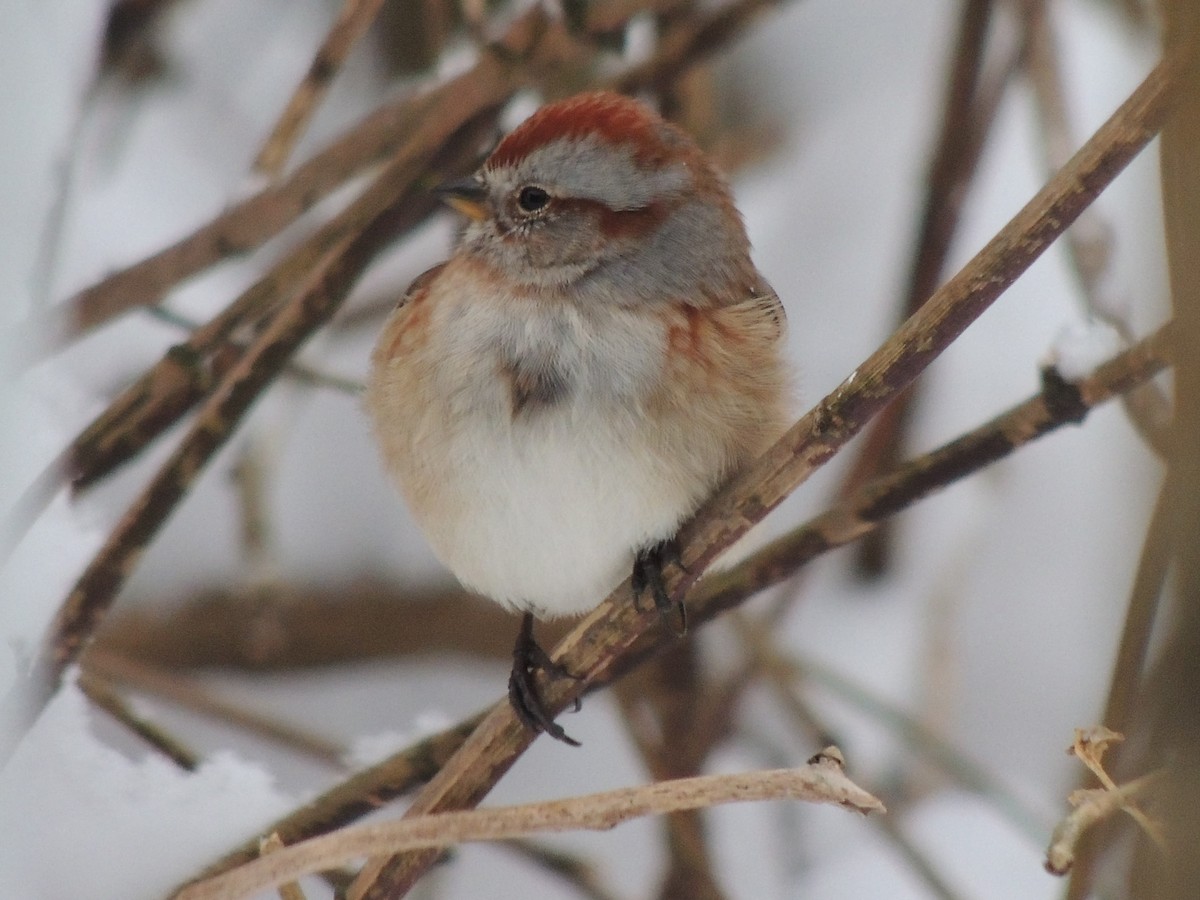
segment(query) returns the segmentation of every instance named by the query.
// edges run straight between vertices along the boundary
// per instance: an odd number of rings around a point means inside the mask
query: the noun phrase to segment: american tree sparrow
[[[472,178],[442,188],[448,203],[470,220],[451,258],[417,278],[387,322],[373,355],[367,402],[386,462],[435,552],[463,584],[524,615],[508,694],[524,723],[574,744],[545,711],[534,681],[538,668],[561,671],[532,639],[533,618],[578,614],[593,608],[632,571],[636,593],[649,590],[664,615],[672,614],[661,571],[677,528],[716,488],[783,431],[789,373],[781,352],[785,316],[780,301],[750,260],[748,239],[725,180],[691,139],[638,102],[610,93],[590,93],[543,107],[504,139]]]

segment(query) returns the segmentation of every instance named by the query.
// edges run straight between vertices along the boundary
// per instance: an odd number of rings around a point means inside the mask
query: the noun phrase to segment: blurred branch
[[[836,805],[865,814],[884,811],[882,803],[857,786],[844,774],[841,754],[830,747],[801,768],[685,778],[554,801],[488,809],[435,814],[382,823],[354,826],[278,851],[235,870],[183,889],[176,895],[179,900],[208,900],[242,897],[355,858],[426,847],[443,848],[460,842],[505,839],[551,831],[610,829],[633,818],[736,802],[789,799]],[[358,898],[353,885],[349,897]]]
[[[1000,64],[987,72],[984,65],[994,5],[992,0],[965,0],[943,102],[941,125],[929,169],[920,226],[911,264],[901,314],[910,317],[938,288],[972,182],[1000,103],[1022,58],[1024,48],[1018,45],[1005,52]],[[843,495],[853,492],[869,478],[894,466],[900,457],[916,397],[916,386],[902,393],[872,424],[839,488]],[[882,528],[861,544],[857,554],[858,569],[867,576],[879,576],[886,567],[888,531]]]
[[[371,25],[384,0],[343,0],[341,11],[314,57],[305,76],[295,89],[287,105],[255,159],[254,169],[270,178],[276,178],[283,169],[292,150],[350,51]]]
[[[1031,82],[1043,140],[1043,153],[1048,171],[1053,171],[1065,163],[1077,142],[1072,135],[1060,54],[1050,0],[1023,0],[1027,53],[1026,72]],[[1091,316],[1113,328],[1127,347],[1136,337],[1121,305],[1113,296],[1110,276],[1113,230],[1096,205],[1085,210],[1064,236],[1067,256],[1075,273],[1085,308]],[[1147,445],[1161,458],[1166,457],[1171,413],[1168,397],[1154,382],[1148,382],[1137,390],[1124,395],[1122,402],[1132,423]]]
[[[1175,372],[1175,417],[1171,433],[1168,479],[1172,486],[1171,517],[1170,605],[1163,613],[1168,626],[1158,646],[1158,657],[1146,683],[1145,702],[1138,705],[1139,725],[1145,728],[1146,740],[1138,771],[1145,772],[1162,766],[1162,801],[1158,811],[1167,835],[1168,849],[1165,859],[1150,842],[1139,838],[1128,870],[1127,889],[1149,900],[1183,900],[1200,896],[1200,856],[1195,852],[1200,826],[1200,686],[1200,544],[1195,527],[1200,520],[1200,457],[1195,440],[1200,431],[1200,357],[1193,350],[1200,345],[1200,281],[1195,252],[1200,245],[1200,42],[1200,6],[1192,0],[1164,0],[1166,51],[1184,56],[1185,66],[1181,80],[1181,102],[1165,125],[1160,145],[1162,194],[1170,287],[1181,347],[1189,347],[1194,352],[1180,353]]]
[[[199,757],[182,743],[159,726],[136,714],[108,680],[93,672],[84,671],[79,675],[77,683],[80,690],[94,705],[103,710],[123,726],[184,771],[194,771],[200,763]]]
[[[616,896],[605,886],[596,869],[590,862],[572,854],[526,839],[512,839],[498,842],[497,846],[512,852],[565,882],[579,894],[589,900],[617,900]]]
[[[456,588],[412,588],[377,579],[362,578],[339,585],[273,585],[269,603],[254,602],[243,589],[206,591],[161,613],[149,601],[117,609],[97,635],[95,647],[157,667],[186,668],[215,666],[257,671],[278,671],[376,659],[420,657],[449,653],[506,662],[511,659],[512,614],[498,605]],[[566,633],[569,622],[545,622],[543,634],[554,641]]]
[[[421,220],[436,205],[424,181],[439,172],[453,175],[473,164],[482,135],[489,130],[503,96],[493,87],[479,92],[463,89],[461,81],[454,81],[427,96],[426,116],[406,137],[387,166],[354,202],[295,248],[221,312],[182,343],[171,348],[158,363],[128,388],[73,441],[68,451],[71,482],[77,490],[92,484],[135,456],[204,397],[233,370],[248,352],[235,339],[247,329],[255,338],[291,292],[296,291],[349,240],[367,229],[368,223],[391,208],[390,232],[379,248]]]
[[[361,395],[364,389],[362,382],[320,370],[293,360],[285,368],[283,374],[294,381],[311,386],[323,388],[356,397]],[[151,306],[146,309],[147,314],[158,320],[192,333],[204,326],[200,322],[162,306]],[[394,296],[389,296],[390,308],[394,308],[396,301]],[[239,349],[244,349],[244,343],[238,342]]]
[[[398,222],[402,222],[414,189],[410,183],[387,197],[384,208],[357,233],[342,239],[325,257],[301,290],[270,317],[270,321],[205,402],[187,434],[109,535],[60,608],[33,668],[33,688],[22,718],[30,722],[51,696],[65,667],[77,659],[85,643],[111,605],[150,540],[183,497],[202,468],[225,443],[257,397],[280,372],[294,350],[334,313],[364,269],[394,236]],[[412,152],[413,180],[426,157],[415,146]],[[427,135],[433,147],[450,137]],[[451,120],[451,135],[457,129]]]
[[[700,775],[718,736],[712,729],[698,730],[701,707],[709,692],[701,679],[698,655],[700,648],[695,640],[683,640],[617,683],[614,691],[627,729],[653,781]],[[692,809],[670,814],[664,818],[667,870],[657,893],[658,900],[720,900],[726,896],[717,879],[708,845],[702,810]]]
[[[84,673],[168,701],[180,707],[216,720],[224,724],[277,743],[325,764],[340,768],[344,766],[345,748],[319,736],[220,699],[194,680],[133,661],[92,646],[82,658]]]
[[[1043,838],[1045,823],[996,778],[912,715],[866,690],[830,669],[811,660],[802,660],[783,651],[761,626],[741,616],[735,616],[735,624],[744,644],[761,658],[768,682],[775,687],[785,711],[797,726],[810,731],[814,726],[824,729],[800,703],[795,693],[796,682],[807,681],[816,684],[885,725],[891,735],[953,783],[990,801],[995,808],[1023,833],[1035,840]]]

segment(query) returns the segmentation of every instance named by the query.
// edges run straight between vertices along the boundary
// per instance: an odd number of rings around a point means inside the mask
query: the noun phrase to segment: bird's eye
[[[533,213],[545,207],[550,202],[550,196],[544,189],[534,186],[526,186],[519,192],[517,200],[519,206],[524,212]]]

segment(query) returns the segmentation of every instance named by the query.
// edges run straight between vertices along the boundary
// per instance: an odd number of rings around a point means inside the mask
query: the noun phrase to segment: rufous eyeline
[[[545,106],[507,135],[473,177],[443,187],[443,197],[468,220],[451,258],[417,278],[387,322],[372,357],[367,403],[387,466],[436,554],[464,585],[524,614],[508,692],[525,724],[574,744],[543,707],[536,683],[537,670],[559,671],[533,639],[533,619],[578,614],[592,609],[632,572],[637,595],[648,590],[665,616],[680,616],[664,590],[662,570],[678,527],[711,493],[783,432],[791,376],[782,354],[785,315],[778,297],[751,261],[747,235],[726,181],[690,137],[639,102],[610,93],[589,93]]]

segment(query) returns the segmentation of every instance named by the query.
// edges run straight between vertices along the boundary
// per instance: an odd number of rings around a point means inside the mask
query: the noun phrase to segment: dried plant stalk
[[[180,890],[175,900],[232,900],[356,858],[427,847],[444,847],[467,841],[503,840],[554,831],[587,829],[604,831],[633,818],[738,802],[784,799],[839,805],[861,813],[884,812],[883,804],[846,777],[837,748],[829,748],[804,767],[729,775],[699,776],[543,803],[433,815],[348,828],[276,852],[224,874]]]
[[[269,177],[276,177],[282,170],[292,150],[327,91],[349,52],[370,26],[384,0],[344,0],[341,11],[315,56],[305,76],[295,90],[275,126],[255,159],[254,168]]]

